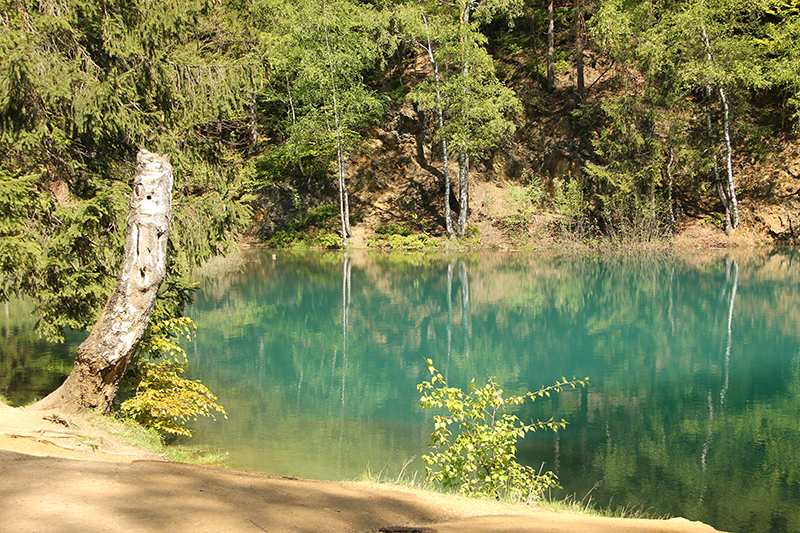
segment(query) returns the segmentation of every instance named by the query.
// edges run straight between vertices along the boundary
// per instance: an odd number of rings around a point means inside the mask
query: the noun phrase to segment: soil
[[[141,532],[187,531],[200,532],[359,532],[400,531],[409,532],[608,533],[712,533],[716,530],[707,525],[678,518],[655,520],[596,517],[571,511],[464,498],[388,484],[304,480],[164,461],[152,452],[132,447],[99,429],[84,417],[14,408],[0,404],[0,532],[29,532],[88,533],[112,531]]]
[[[797,246],[800,242],[800,139],[796,138],[786,138],[772,147],[773,153],[762,161],[739,162],[737,166],[740,225],[728,236],[721,227],[722,209],[716,194],[711,192],[678,202],[674,235],[640,241],[636,248],[652,246],[675,252],[762,246]],[[551,252],[591,252],[598,245],[606,252],[615,245],[613,239],[584,240],[565,229],[563,217],[553,205],[546,175],[536,174],[545,187],[545,198],[534,207],[525,197],[527,192],[522,180],[507,169],[512,165],[498,163],[493,166],[487,163],[479,165],[471,173],[467,227],[473,228],[475,237],[464,243],[448,243],[458,247],[505,251],[536,250]],[[416,145],[413,135],[398,134],[402,141],[390,150],[384,146],[367,155],[354,156],[353,202],[360,217],[352,224],[353,234],[348,246],[366,249],[379,227],[394,223],[436,236],[444,236],[444,219],[440,207],[441,181],[436,173],[438,162],[421,166],[412,155]],[[530,165],[538,165],[531,154],[518,157],[531,160]],[[628,248],[636,238],[624,241]],[[265,234],[256,227],[253,234]]]

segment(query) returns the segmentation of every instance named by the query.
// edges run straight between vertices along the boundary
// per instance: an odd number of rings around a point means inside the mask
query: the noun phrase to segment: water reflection
[[[299,253],[254,258],[243,271],[220,281],[205,281],[189,314],[199,325],[196,342],[189,347],[192,374],[217,392],[230,420],[200,424],[195,440],[228,448],[236,467],[280,474],[332,479],[357,478],[367,469],[393,479],[411,457],[406,474],[423,469],[418,457],[427,451],[433,413],[420,410],[415,385],[426,378],[424,358],[432,357],[452,385],[465,387],[473,377],[478,383],[492,375],[512,395],[550,383],[564,375],[590,376],[593,386],[526,407],[518,413],[522,418],[565,418],[570,424],[563,432],[531,434],[519,447],[520,457],[530,465],[556,470],[566,490],[559,495],[591,496],[599,505],[634,507],[704,521],[729,532],[800,531],[800,331],[800,268],[793,253],[736,252],[716,255],[622,259],[541,257],[519,253],[466,256]]]
[[[718,309],[722,307],[722,302],[727,298],[727,331],[725,347],[723,357],[724,383],[719,394],[720,411],[725,402],[725,398],[730,382],[730,369],[731,351],[733,339],[733,323],[734,309],[738,284],[739,267],[737,261],[726,257],[726,280],[720,295]],[[708,414],[707,437],[703,447],[700,460],[703,474],[703,484],[697,501],[702,505],[708,486],[708,481],[706,475],[710,446],[713,438],[714,414],[713,389],[709,386],[708,393]]]

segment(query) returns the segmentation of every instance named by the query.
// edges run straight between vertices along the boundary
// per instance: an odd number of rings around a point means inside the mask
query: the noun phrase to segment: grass
[[[591,493],[601,485],[603,481],[600,481],[579,501],[574,494],[563,499],[553,499],[551,495],[529,504],[556,511],[571,511],[593,516],[614,518],[637,519],[666,520],[671,516],[657,514],[651,509],[645,509],[644,503],[637,506],[623,506],[613,507],[611,502],[607,507],[599,507],[594,503]],[[359,480],[372,483],[398,485],[414,489],[443,494],[464,495],[452,490],[447,490],[439,486],[432,484],[426,479],[419,479],[416,471],[409,477],[406,472],[406,468],[416,458],[413,457],[405,462],[400,472],[396,478],[391,478],[385,473],[388,463],[376,473],[369,466],[362,474]],[[521,504],[526,502],[516,499],[500,498],[500,502]],[[477,500],[496,501],[491,497],[471,497]]]
[[[194,270],[194,275],[198,277],[216,279],[241,270],[245,260],[243,251],[237,249],[223,256],[214,256]]]
[[[156,430],[145,428],[131,419],[107,416],[91,410],[83,413],[90,423],[109,434],[124,440],[127,444],[153,452],[170,461],[212,466],[226,466],[228,461],[227,453],[221,452],[207,446],[200,446],[165,444],[163,438]]]
[[[419,472],[415,471],[411,477],[407,477],[406,468],[413,462],[416,457],[410,457],[403,465],[397,477],[393,479],[388,477],[385,473],[386,468],[389,463],[386,463],[381,470],[376,473],[368,466],[361,476],[359,481],[365,481],[378,484],[392,484],[404,486],[421,490],[426,490],[436,492],[445,492],[435,488],[426,480],[419,480],[418,477]]]

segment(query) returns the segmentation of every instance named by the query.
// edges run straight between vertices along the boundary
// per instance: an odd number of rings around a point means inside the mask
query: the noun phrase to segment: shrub
[[[324,205],[310,210],[305,216],[300,217],[294,221],[289,229],[275,232],[271,238],[267,240],[266,246],[276,248],[307,247],[331,249],[340,248],[342,244],[342,239],[338,225],[339,221],[339,212],[337,206],[329,205]]]
[[[372,247],[377,247],[396,250],[418,250],[426,248],[432,245],[433,240],[427,233],[414,233],[412,229],[405,225],[397,223],[382,224],[375,228],[376,234],[369,239],[368,245]]]
[[[516,461],[516,442],[530,432],[539,429],[555,431],[566,426],[566,421],[539,421],[523,424],[516,415],[506,412],[506,406],[513,406],[561,391],[565,387],[587,386],[588,378],[582,380],[562,378],[553,385],[518,396],[503,397],[503,392],[491,377],[483,387],[478,388],[472,379],[467,393],[458,388],[448,386],[442,375],[435,368],[429,358],[426,363],[432,379],[418,384],[418,391],[422,393],[421,406],[427,408],[444,408],[448,414],[434,416],[434,428],[430,443],[433,453],[423,456],[428,479],[438,482],[444,487],[457,487],[463,494],[480,496],[503,497],[530,502],[541,498],[547,490],[558,487],[557,476],[551,472],[540,473],[529,466],[521,465]]]
[[[409,236],[413,234],[412,229],[405,225],[394,222],[389,224],[384,223],[379,225],[375,229],[376,234],[385,235],[392,235],[392,234],[405,236]]]
[[[146,427],[170,434],[191,437],[193,430],[185,427],[186,421],[196,421],[198,416],[215,418],[213,410],[228,418],[224,408],[217,403],[217,397],[199,381],[189,380],[181,376],[187,365],[186,351],[177,344],[182,336],[190,340],[196,326],[190,318],[182,317],[151,324],[139,348],[139,354],[134,364],[135,385],[133,397],[126,400],[120,405],[120,411]]]

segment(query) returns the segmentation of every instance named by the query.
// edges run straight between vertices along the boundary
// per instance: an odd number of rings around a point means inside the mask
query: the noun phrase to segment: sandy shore
[[[128,445],[90,425],[85,419],[66,417],[44,420],[46,413],[28,412],[0,404],[0,531],[5,532],[197,532],[339,532],[420,531],[443,533],[476,533],[480,532],[541,533],[713,533],[711,526],[678,518],[667,520],[613,519],[523,505],[483,501],[386,484],[313,481],[161,461],[155,454]]]

